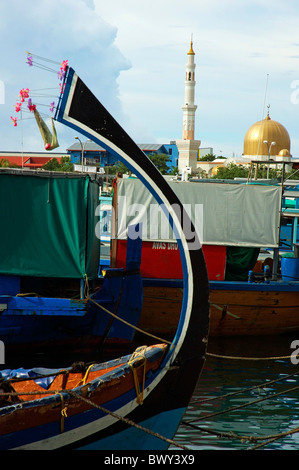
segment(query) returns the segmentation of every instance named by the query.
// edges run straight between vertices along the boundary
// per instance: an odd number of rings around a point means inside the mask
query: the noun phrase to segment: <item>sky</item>
[[[216,156],[242,156],[244,135],[251,125],[264,118],[270,104],[270,117],[284,125],[290,134],[292,156],[299,158],[299,5],[297,0],[154,0],[32,0],[26,3],[20,0],[2,1],[0,5],[0,42],[1,46],[0,79],[0,151],[16,151],[39,152],[44,150],[44,145],[32,115],[23,108],[22,115],[14,110],[22,88],[29,88],[32,99],[45,120],[50,123],[50,102],[57,101],[59,90],[58,70],[65,59],[114,117],[138,144],[167,143],[182,138],[185,68],[192,35],[196,67],[195,103],[197,107],[195,122],[195,138],[201,141],[201,147],[211,147]],[[76,132],[56,122],[59,145],[55,152],[63,152],[75,142]],[[28,66],[26,50],[34,55],[34,63],[46,64],[51,70]],[[17,127],[13,126],[11,117],[17,117]]]

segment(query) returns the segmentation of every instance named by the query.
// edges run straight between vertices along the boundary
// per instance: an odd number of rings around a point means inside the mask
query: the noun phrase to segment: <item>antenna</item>
[[[267,74],[266,85],[265,89],[264,100],[262,114],[262,118],[261,125],[259,131],[259,135],[257,151],[257,158],[259,154],[259,152],[260,142],[262,126],[263,126],[263,122],[265,109],[265,105],[267,93],[268,86],[269,74]],[[270,108],[270,105],[269,106]]]
[[[264,118],[265,106],[266,99],[268,86],[269,74],[267,74],[266,84],[265,91],[264,99],[263,108],[262,115],[262,119]]]

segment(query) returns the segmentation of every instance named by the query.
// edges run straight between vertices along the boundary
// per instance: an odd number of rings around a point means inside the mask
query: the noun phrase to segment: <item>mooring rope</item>
[[[282,437],[299,432],[299,428],[294,429],[287,432],[272,436],[257,437],[253,436],[239,436],[231,432],[227,434],[223,432],[219,433],[202,428],[193,424],[196,421],[211,418],[215,416],[223,414],[258,403],[297,389],[299,385],[285,391],[241,405],[234,407],[222,412],[216,412],[190,421],[182,420],[181,424],[192,427],[200,431],[207,432],[217,435],[221,437],[235,438],[252,442],[256,442],[259,440],[267,441],[248,450],[252,450],[264,446]],[[58,390],[54,391],[22,392],[21,395],[40,395],[61,394],[65,392],[78,398],[84,401],[119,420],[137,428],[182,449],[186,450],[190,450],[189,448],[137,424],[131,420],[123,417],[79,395],[71,390]],[[87,299],[116,319],[139,332],[152,338],[167,344],[172,344],[169,341],[149,333],[126,321],[110,311],[88,296]],[[259,361],[289,359],[294,355],[282,356],[258,357],[253,357],[231,356],[215,354],[207,352],[206,356],[222,359]],[[195,403],[203,403],[207,401],[211,401],[239,394],[257,388],[262,388],[273,383],[297,374],[295,373],[282,378],[271,381],[264,384],[251,387],[247,389],[227,394],[221,397],[215,397],[199,401]],[[6,392],[8,393],[1,393],[1,396],[17,396],[21,393]]]
[[[165,339],[159,337],[139,328],[123,319],[106,308],[100,304],[90,297],[87,297],[87,299],[94,303],[96,306],[100,308],[113,317],[139,332],[152,338],[162,342],[170,345],[172,343]],[[223,359],[240,360],[261,361],[270,360],[289,359],[294,355],[285,356],[281,356],[259,357],[251,357],[233,356],[219,355],[207,352],[206,355],[207,356]]]
[[[91,297],[87,297],[87,300],[89,300],[95,304],[97,306],[116,319],[129,326],[139,332],[145,334],[150,337],[157,340],[167,344],[171,344],[171,342],[159,337],[149,333],[143,330],[121,318],[104,307],[97,302],[93,299]]]
[[[267,440],[264,442],[253,447],[244,450],[255,450],[259,448],[263,447],[277,440],[287,436],[295,434],[299,432],[299,427],[289,431],[272,436],[266,436]]]
[[[111,411],[104,407],[95,403],[88,399],[69,389],[62,389],[60,390],[43,391],[25,392],[9,392],[1,393],[1,397],[7,396],[9,397],[23,395],[21,396],[29,395],[27,396],[42,395],[59,395],[61,399],[61,403],[64,405],[66,403],[63,399],[63,393],[69,394],[76,398],[81,400],[118,420],[119,420],[130,426],[132,426],[161,440],[162,440],[176,447],[178,447],[184,450],[190,450],[189,448],[177,442],[147,428],[136,423],[132,420],[124,417],[116,413]],[[17,403],[17,405],[22,405],[22,401],[21,403]],[[63,418],[67,417],[65,412]],[[63,406],[62,412],[66,408]]]
[[[274,379],[270,381],[265,382],[261,384],[252,386],[241,390],[238,390],[234,392],[230,392],[224,395],[192,401],[193,405],[194,404],[200,405],[207,402],[215,401],[221,399],[225,399],[234,396],[249,392],[258,389],[262,389],[278,382],[280,382],[284,380],[287,380],[299,374],[297,373],[299,372],[292,372],[294,373],[287,374],[283,377],[279,377],[278,379]]]
[[[184,450],[189,450],[191,449],[175,441],[165,437],[142,426],[127,418],[125,418],[79,395],[72,390],[62,389],[63,390],[48,391],[22,392],[21,395],[45,395],[56,394],[62,397],[62,393],[66,393],[71,395],[110,415],[116,419],[120,420],[131,426],[133,426],[142,431],[147,433],[172,445],[183,449]],[[196,430],[217,436],[221,438],[237,439],[243,441],[248,441],[254,443],[260,441],[264,441],[256,446],[244,450],[254,450],[265,446],[279,439],[299,432],[299,427],[279,434],[263,436],[257,436],[239,435],[231,431],[228,433],[215,431],[208,428],[203,428],[192,423],[192,421],[181,420],[181,424],[191,427]],[[263,399],[254,401],[247,404],[248,406],[255,403],[268,399],[299,388],[299,387],[295,387],[286,391],[275,394]],[[6,392],[1,394],[1,396],[18,396],[20,393],[12,392]],[[214,413],[199,419],[215,416],[217,414],[222,414],[220,413]],[[225,412],[232,411],[243,406],[231,408]],[[65,413],[63,417],[67,417]]]
[[[182,420],[181,424],[192,428],[193,429],[220,437],[224,437],[230,439],[237,439],[243,441],[248,441],[252,443],[255,443],[262,440],[263,442],[245,450],[254,450],[265,446],[285,436],[294,434],[299,432],[299,427],[286,432],[273,435],[263,436],[255,436],[243,435],[241,436],[231,431],[228,433],[215,431],[208,428],[204,428],[193,423],[213,418],[216,416],[222,415],[260,403],[299,389],[299,385],[276,393],[272,393],[266,397],[261,398],[221,411],[207,414],[192,420]],[[219,397],[207,398],[208,399],[193,402],[193,403],[200,404],[233,396],[242,394],[252,390],[265,388],[274,383],[283,381],[295,376],[298,372],[288,374],[283,377],[241,390],[223,395]]]
[[[207,352],[206,355],[212,357],[223,359],[236,360],[240,360],[259,361],[272,360],[289,359],[294,356],[292,354],[285,356],[279,356],[259,357],[251,357],[237,356],[233,356],[219,355]]]
[[[187,423],[192,423],[196,421],[199,421],[212,418],[215,416],[223,415],[236,410],[248,407],[249,406],[265,401],[269,399],[275,398],[286,393],[294,391],[298,389],[299,389],[299,386],[296,386],[289,389],[285,390],[281,392],[278,392],[267,397],[257,399],[247,403],[240,405],[235,406],[223,411],[220,411],[208,414],[189,421],[184,421],[185,425]]]
[[[217,436],[217,437],[231,439],[235,439],[239,440],[243,442],[248,441],[252,443],[256,443],[260,441],[264,441],[254,446],[244,450],[255,450],[259,448],[263,447],[279,439],[299,432],[299,427],[285,432],[273,435],[261,436],[257,436],[239,435],[231,431],[227,433],[225,432],[218,432],[214,430],[209,429],[194,425],[192,423],[188,423],[188,426],[198,431]],[[183,421],[182,424],[186,424]]]
[[[147,433],[157,438],[175,446],[183,449],[184,450],[190,450],[189,448],[181,444],[163,436],[144,427],[127,418],[125,418],[121,416],[116,413],[109,410],[99,405],[84,397],[79,395],[76,393],[72,391],[68,392],[75,397],[100,410],[108,414],[116,419]]]

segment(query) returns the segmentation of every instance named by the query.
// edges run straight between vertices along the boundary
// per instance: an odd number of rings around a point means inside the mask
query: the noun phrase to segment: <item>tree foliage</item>
[[[149,157],[158,170],[163,174],[167,174],[168,173],[170,169],[168,165],[167,164],[169,161],[169,155],[165,154],[151,154],[153,155],[149,155]]]
[[[50,171],[55,171],[70,172],[74,171],[74,165],[70,162],[70,157],[64,156],[66,157],[61,157],[60,162],[55,157],[50,160],[45,164],[41,167],[45,170]]]
[[[198,160],[203,161],[212,161],[216,159],[216,155],[212,154],[213,153],[209,153],[205,155]]]
[[[7,159],[1,158],[0,161],[0,167],[6,168],[10,166],[9,161]]]
[[[220,167],[217,169],[217,173],[211,178],[218,179],[232,179],[236,177],[247,177],[248,175],[249,169],[246,167],[242,165],[237,165],[233,163],[230,163],[230,164],[226,166]]]
[[[241,165],[237,165],[231,162],[227,167],[223,166],[218,168],[216,174],[211,177],[214,179],[226,179],[243,178],[247,178],[249,174],[249,167]],[[282,176],[282,170],[280,169],[270,167],[268,175],[267,171],[268,171],[267,165],[260,165],[258,170],[257,177],[259,179],[275,179],[280,181]],[[292,171],[284,174],[284,180],[291,179],[299,179],[299,173]],[[254,169],[253,171],[252,178],[256,177],[255,176]]]
[[[1,158],[0,161],[0,167],[5,168],[16,168],[19,166],[13,163],[10,163],[9,160],[5,159],[6,158]]]
[[[149,157],[150,159],[157,168],[162,174],[168,174],[171,170],[167,164],[169,160],[169,155],[165,154],[156,154],[152,153]],[[117,172],[126,173],[129,171],[127,167],[121,162],[118,162],[116,165]]]

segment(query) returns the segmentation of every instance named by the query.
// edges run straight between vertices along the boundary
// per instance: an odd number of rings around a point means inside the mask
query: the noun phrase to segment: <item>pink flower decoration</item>
[[[30,111],[31,112],[35,110],[36,109],[36,105],[34,105],[32,104],[32,100],[30,99],[28,100],[28,104],[27,106]]]
[[[16,112],[19,112],[21,108],[22,104],[23,103],[16,103],[15,108]]]
[[[32,66],[33,64],[33,60],[32,56],[27,56],[27,62],[29,66]]]
[[[59,84],[60,91],[61,95],[63,93],[65,88],[65,83],[63,86],[60,82]]]
[[[27,88],[25,89],[20,90],[21,103],[22,102],[24,102],[27,97],[28,99],[29,95],[29,89]]]
[[[63,79],[65,75],[65,71],[62,69],[60,69],[59,73],[58,71],[58,76],[59,80],[63,80]]]
[[[17,125],[17,118],[16,117],[12,117],[11,115],[12,122],[15,128]]]
[[[24,97],[24,98],[28,98],[29,96],[29,88],[25,88],[27,89],[23,89],[22,88],[21,93]]]
[[[55,104],[54,100],[53,102],[50,103],[50,112],[53,112]]]
[[[66,71],[68,64],[68,60],[63,60],[63,62],[61,64],[61,69],[64,71]]]

